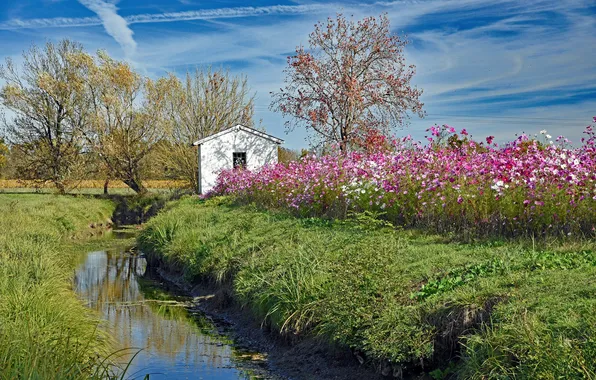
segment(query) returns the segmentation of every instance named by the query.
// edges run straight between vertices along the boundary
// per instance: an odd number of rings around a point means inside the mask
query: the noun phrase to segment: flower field
[[[539,136],[522,135],[511,142],[501,145],[494,143],[492,135],[483,141],[474,141],[465,129],[457,133],[453,127],[442,125],[429,128],[428,144],[416,143],[409,137],[394,141],[388,147],[369,153],[354,152],[347,155],[307,156],[298,161],[266,167],[259,171],[233,170],[222,172],[211,195],[230,194],[242,201],[255,202],[266,207],[288,209],[305,216],[344,217],[351,212],[371,212],[401,226],[427,227],[439,232],[462,232],[488,236],[594,236],[596,223],[596,133],[593,126],[587,126],[580,146],[573,147],[563,136],[554,139],[543,130]]]

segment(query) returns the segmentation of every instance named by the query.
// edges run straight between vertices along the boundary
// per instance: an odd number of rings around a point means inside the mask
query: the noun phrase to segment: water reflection
[[[146,270],[146,262],[144,258],[121,252],[96,251],[88,253],[84,262],[77,271],[74,284],[76,292],[88,303],[89,307],[98,311],[109,324],[110,331],[117,340],[120,349],[135,348],[143,348],[133,362],[128,374],[138,374],[140,379],[147,373],[151,378],[184,379],[224,379],[255,378],[250,371],[244,370],[236,358],[234,349],[225,338],[209,332],[214,328],[206,319],[190,315],[185,306],[186,298],[173,296],[160,290],[152,280],[142,277]],[[131,358],[132,353],[120,359],[125,362]]]

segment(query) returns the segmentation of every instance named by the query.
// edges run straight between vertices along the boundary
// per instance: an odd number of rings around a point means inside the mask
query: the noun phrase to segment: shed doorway
[[[234,169],[239,168],[245,168],[247,163],[247,157],[246,152],[233,152],[233,167]]]

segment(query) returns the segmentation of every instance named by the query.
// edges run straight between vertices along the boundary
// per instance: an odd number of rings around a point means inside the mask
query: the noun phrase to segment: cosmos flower
[[[596,224],[596,134],[593,127],[586,128],[586,135],[581,146],[573,148],[562,144],[564,137],[546,146],[538,144],[525,135],[501,146],[493,145],[494,136],[485,137],[486,145],[479,144],[472,137],[468,137],[470,143],[456,148],[446,142],[445,137],[456,134],[453,127],[442,125],[429,128],[431,136],[427,145],[406,138],[393,140],[393,149],[370,153],[354,152],[343,155],[307,156],[297,161],[266,166],[254,171],[242,169],[225,170],[220,173],[215,187],[209,195],[233,195],[244,201],[260,203],[267,207],[284,208],[297,211],[305,215],[322,215],[337,209],[338,202],[344,204],[348,211],[382,211],[402,222],[442,218],[451,225],[456,225],[457,220],[466,220],[468,213],[479,222],[497,220],[501,223],[517,223],[516,226],[555,229],[556,224],[565,220],[591,221],[590,226]],[[459,134],[469,136],[465,128]],[[507,211],[507,219],[503,219],[505,207]]]

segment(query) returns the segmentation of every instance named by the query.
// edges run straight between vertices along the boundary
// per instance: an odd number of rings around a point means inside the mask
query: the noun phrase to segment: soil
[[[311,380],[315,379],[328,380],[350,380],[355,379],[386,380],[392,378],[402,378],[401,374],[381,368],[376,368],[365,362],[362,357],[348,349],[332,346],[328,343],[316,338],[283,338],[277,332],[272,331],[255,319],[251,312],[244,309],[232,300],[229,286],[215,286],[208,284],[192,285],[183,281],[180,275],[157,268],[155,272],[166,281],[174,285],[194,298],[194,308],[208,316],[223,333],[233,339],[236,346],[242,349],[255,350],[267,355],[267,369],[280,378],[296,380]],[[384,376],[379,372],[386,372]]]

